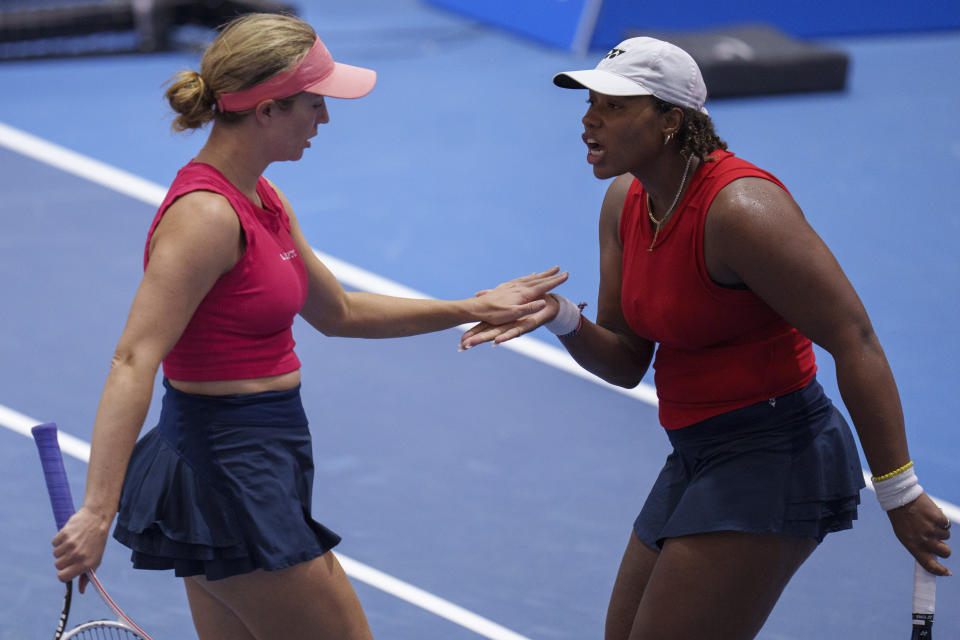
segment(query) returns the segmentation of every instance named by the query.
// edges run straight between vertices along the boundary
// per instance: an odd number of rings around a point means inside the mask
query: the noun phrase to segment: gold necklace
[[[652,242],[646,251],[652,252],[656,242],[661,227],[672,213],[678,202],[686,182],[693,157],[692,152],[687,161],[682,177],[680,185],[671,205],[661,219],[657,219],[653,214],[652,209],[652,202],[648,191],[646,195],[646,200],[648,211],[648,216],[650,220],[655,226],[655,233]]]

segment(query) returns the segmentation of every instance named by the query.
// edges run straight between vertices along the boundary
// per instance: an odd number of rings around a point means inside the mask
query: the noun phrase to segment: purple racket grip
[[[65,470],[57,436],[57,427],[55,423],[46,423],[35,426],[31,429],[39,454],[44,475],[58,531],[64,526],[75,510]]]

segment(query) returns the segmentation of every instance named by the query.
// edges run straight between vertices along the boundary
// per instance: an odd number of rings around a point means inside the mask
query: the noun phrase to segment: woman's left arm
[[[710,275],[721,284],[745,284],[783,318],[834,357],[839,391],[852,419],[872,473],[877,477],[901,467],[910,460],[899,394],[889,364],[862,303],[830,250],[807,222],[795,201],[778,185],[761,178],[741,178],[720,191],[708,213],[704,236],[705,261]],[[938,575],[949,575],[949,571],[935,559],[951,555],[947,544],[949,520],[925,494],[904,506],[887,511],[898,538],[927,570]]]
[[[540,310],[547,304],[541,299],[546,293],[566,280],[568,274],[555,267],[546,271],[517,278],[478,295],[459,300],[416,299],[345,290],[308,245],[287,198],[277,190],[290,219],[292,236],[306,267],[309,284],[307,300],[299,314],[324,335],[348,337],[385,338],[408,336],[443,330],[468,322],[486,322],[502,324]]]

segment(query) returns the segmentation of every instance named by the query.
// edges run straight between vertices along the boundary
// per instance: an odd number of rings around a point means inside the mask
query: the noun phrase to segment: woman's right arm
[[[574,359],[585,369],[612,384],[627,388],[635,387],[646,373],[654,352],[654,343],[638,336],[632,331],[623,316],[620,293],[622,281],[622,247],[619,235],[620,218],[632,177],[628,173],[615,179],[607,190],[601,209],[599,224],[600,278],[596,324],[584,318],[576,336],[561,338],[561,342]],[[465,349],[490,341],[499,344],[529,332],[554,319],[558,311],[557,299],[551,293],[543,298],[548,302],[545,308],[511,323],[496,326],[485,323],[478,324],[462,335],[461,346]]]
[[[94,425],[84,501],[80,508],[53,540],[55,561],[59,578],[66,581],[98,566],[118,503],[126,466],[150,404],[155,376],[160,363],[179,338],[197,307],[219,277],[234,265],[242,253],[240,223],[226,199],[208,192],[196,192],[183,196],[168,208],[151,239],[150,258],[114,354],[99,405]]]
[[[621,387],[631,388],[639,384],[650,364],[654,351],[654,343],[635,334],[624,319],[621,305],[622,261],[623,250],[619,233],[620,219],[628,190],[633,178],[627,174],[614,179],[607,191],[601,209],[599,225],[600,275],[597,315],[595,324],[585,318],[577,335],[559,339],[565,348],[582,367],[608,382]]]

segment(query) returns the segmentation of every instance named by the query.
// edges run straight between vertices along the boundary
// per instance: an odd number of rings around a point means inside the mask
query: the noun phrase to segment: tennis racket
[[[912,631],[911,640],[933,640],[932,630],[935,608],[935,591],[936,587],[935,576],[926,571],[919,563],[915,563],[913,597]]]
[[[67,631],[66,627],[69,615],[72,596],[72,582],[66,583],[66,591],[60,616],[54,635],[54,640],[91,640],[107,638],[121,640],[151,640],[115,603],[108,594],[92,570],[86,574],[103,601],[116,617],[116,620],[100,620],[83,623]],[[56,423],[47,423],[31,428],[37,446],[58,531],[62,528],[75,511],[58,441]]]

